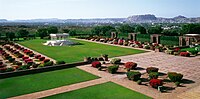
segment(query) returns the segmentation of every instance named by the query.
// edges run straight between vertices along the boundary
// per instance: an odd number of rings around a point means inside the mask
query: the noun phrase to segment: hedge
[[[178,47],[179,43],[179,37],[177,36],[161,36],[160,39],[160,43],[164,45],[174,45],[172,46],[177,45]]]
[[[136,37],[137,42],[138,41],[145,42],[150,42],[150,35],[148,34],[137,34]]]

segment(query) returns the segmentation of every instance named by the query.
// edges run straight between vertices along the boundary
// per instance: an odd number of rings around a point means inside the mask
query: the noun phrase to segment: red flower
[[[186,52],[180,52],[180,56],[182,56],[189,57],[190,55],[190,53]]]
[[[101,67],[101,63],[99,61],[96,61],[92,62],[92,67],[99,68],[97,67]]]
[[[125,67],[129,69],[134,69],[137,65],[137,63],[131,62],[127,62],[126,64],[125,62]]]
[[[162,86],[163,82],[162,84],[162,80],[156,79],[151,79],[149,83],[150,83],[150,86],[154,87],[152,88],[157,88],[158,86]]]

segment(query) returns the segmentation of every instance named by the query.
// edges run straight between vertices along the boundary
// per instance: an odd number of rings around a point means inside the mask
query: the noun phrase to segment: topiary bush
[[[99,68],[97,67],[101,67],[101,63],[98,61],[93,61],[92,63],[92,67]]]
[[[46,63],[50,61],[50,59],[45,59],[44,58],[43,63]]]
[[[44,63],[44,66],[52,66],[53,65],[53,61],[49,61],[49,62]]]
[[[6,72],[10,72],[14,71],[14,69],[10,67],[11,68],[7,68],[6,71]]]
[[[119,67],[118,65],[114,66],[109,66],[108,68],[108,72],[112,74],[116,73]]]
[[[190,53],[188,52],[180,52],[180,54],[178,55],[188,57],[190,56]]]
[[[159,69],[155,67],[148,67],[146,70],[146,71],[148,74],[152,72],[158,72]]]
[[[137,63],[131,62],[126,62],[125,64],[125,68],[130,69],[135,69],[137,67]]]
[[[174,72],[168,72],[168,76],[171,81],[174,82],[180,82],[182,80],[183,76],[182,74]]]
[[[56,64],[65,64],[65,61],[57,61]]]
[[[119,64],[121,61],[121,59],[119,58],[114,58],[109,62],[112,64]]]
[[[25,70],[30,68],[30,65],[23,65],[19,67],[18,70]]]
[[[42,61],[46,58],[44,57],[39,57],[39,60]]]
[[[162,86],[163,85],[162,80],[156,79],[151,79],[149,83],[151,87],[156,88],[158,88],[158,86]]]
[[[139,72],[130,71],[128,72],[127,73],[127,78],[130,80],[136,81],[140,79],[141,75],[141,73]]]
[[[152,79],[157,79],[159,75],[159,73],[157,72],[150,72],[149,74],[149,78]]]

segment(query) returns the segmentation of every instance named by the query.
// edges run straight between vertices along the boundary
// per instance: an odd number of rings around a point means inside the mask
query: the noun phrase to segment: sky
[[[0,0],[0,19],[6,19],[10,20],[21,19],[40,19],[49,18],[70,19],[77,19],[98,18],[125,18],[132,15],[136,15],[153,14],[157,16],[158,17],[167,17],[167,18],[176,16],[181,15],[188,17],[200,17],[200,0]]]

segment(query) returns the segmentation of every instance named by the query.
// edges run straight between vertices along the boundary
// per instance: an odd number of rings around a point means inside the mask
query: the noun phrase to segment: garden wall
[[[40,73],[50,71],[63,69],[70,68],[82,65],[85,65],[89,63],[85,62],[78,62],[76,63],[67,64],[57,65],[49,66],[38,68],[26,70],[15,71],[13,72],[0,73],[0,79],[11,77],[19,76],[31,74]]]

